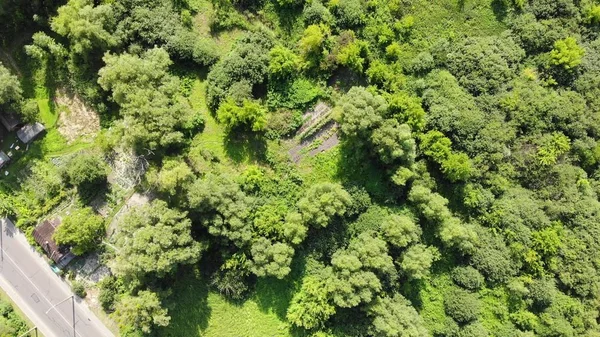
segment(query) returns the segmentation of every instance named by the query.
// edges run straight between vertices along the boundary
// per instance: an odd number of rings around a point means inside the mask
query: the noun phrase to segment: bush
[[[71,184],[84,189],[91,189],[105,182],[107,177],[107,166],[103,159],[99,155],[91,153],[84,153],[75,156],[69,163],[66,173]]]
[[[460,286],[467,289],[472,290],[477,290],[481,288],[484,284],[485,280],[481,273],[474,268],[470,266],[460,266],[455,268],[452,272],[452,278],[455,283]]]
[[[119,281],[116,277],[112,276],[108,276],[100,281],[98,284],[99,290],[100,290],[98,299],[104,311],[108,312],[114,310],[114,305],[118,295],[120,291],[119,286]]]
[[[489,335],[488,331],[486,329],[482,324],[478,322],[474,322],[466,325],[462,327],[457,336],[458,337],[488,337]]]
[[[216,272],[211,279],[211,284],[219,293],[228,298],[235,300],[240,300],[245,296],[249,289],[246,275],[243,271],[236,269],[224,269]]]
[[[542,310],[550,306],[554,301],[556,294],[556,287],[552,279],[540,279],[534,281],[528,286],[529,292],[528,298],[530,299],[534,308],[538,310]]]
[[[307,25],[323,23],[328,24],[334,19],[328,9],[318,0],[313,0],[310,4],[306,5],[303,11],[304,20]]]
[[[289,136],[293,134],[295,130],[301,126],[302,122],[302,113],[298,111],[294,111],[287,109],[281,109],[277,111],[268,115],[267,121],[266,132],[266,136],[271,139]]]
[[[87,296],[87,292],[86,291],[85,286],[82,282],[75,280],[73,280],[71,286],[72,284],[72,289],[75,295],[76,295],[81,298],[85,298]]]
[[[456,321],[459,323],[464,324],[476,320],[480,312],[480,304],[479,300],[475,294],[459,288],[456,288],[449,291],[444,298],[444,305],[446,313]]]

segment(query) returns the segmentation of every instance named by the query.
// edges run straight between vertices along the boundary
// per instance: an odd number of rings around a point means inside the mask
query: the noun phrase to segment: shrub
[[[460,286],[467,289],[472,290],[477,290],[481,288],[484,284],[485,280],[481,273],[474,268],[470,266],[460,266],[455,268],[452,272],[452,278],[455,283]]]
[[[108,312],[114,309],[114,304],[119,291],[118,287],[117,278],[112,276],[110,276],[101,280],[98,284],[100,291],[98,299],[104,311]]]
[[[85,286],[82,282],[75,280],[72,283],[72,289],[75,295],[76,295],[81,298],[85,298],[87,296],[87,292],[86,291]]]
[[[444,305],[446,313],[456,321],[463,324],[476,320],[480,312],[480,302],[476,295],[460,288],[456,288],[449,291],[444,298]]]

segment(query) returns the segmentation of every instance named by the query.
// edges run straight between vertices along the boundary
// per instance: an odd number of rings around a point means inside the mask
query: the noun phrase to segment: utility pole
[[[72,295],[66,298],[54,305],[46,311],[46,315],[47,314],[54,308],[60,304],[70,299],[72,300],[72,323],[73,333],[73,337],[76,337],[76,333],[75,324],[76,320],[75,315],[75,297],[76,296]]]
[[[23,337],[28,336],[31,331],[34,330],[35,332],[35,336],[38,337],[38,331],[37,327],[34,327],[32,328],[23,334],[17,337]]]

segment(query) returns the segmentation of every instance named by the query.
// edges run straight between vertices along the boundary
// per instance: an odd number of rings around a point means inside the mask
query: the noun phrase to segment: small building
[[[28,144],[32,141],[44,131],[45,131],[45,128],[41,123],[37,122],[34,124],[28,124],[24,126],[18,131],[17,132],[17,136],[23,143]]]
[[[5,167],[3,166],[7,165],[11,158],[2,151],[0,151],[0,168]]]
[[[53,235],[56,229],[62,222],[58,219],[51,220],[45,220],[33,229],[33,236],[35,240],[44,250],[50,259],[54,261],[59,268],[65,267],[75,256],[70,250],[70,247],[58,246],[54,240]]]
[[[23,124],[16,113],[10,110],[6,110],[0,113],[0,123],[10,132],[14,131]]]

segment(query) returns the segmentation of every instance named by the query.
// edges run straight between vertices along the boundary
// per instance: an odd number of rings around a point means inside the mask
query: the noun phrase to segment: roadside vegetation
[[[84,258],[98,253],[111,272],[88,291],[117,324],[122,336],[300,336],[451,337],[600,336],[600,143],[600,3],[595,0],[330,0],[109,0],[13,1],[0,4],[0,30],[3,42],[0,71],[0,105],[18,112],[24,121],[42,121],[49,131],[6,167],[0,178],[0,210],[28,234],[43,217],[63,218],[54,239]]]

